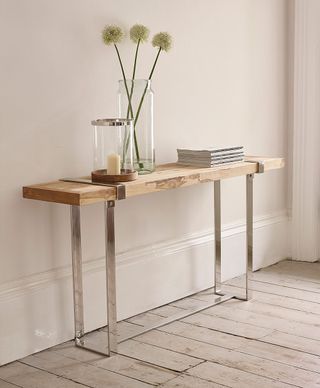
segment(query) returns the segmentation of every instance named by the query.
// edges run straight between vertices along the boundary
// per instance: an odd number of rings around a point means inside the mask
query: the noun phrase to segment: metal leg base
[[[122,338],[119,338],[119,343],[123,342],[127,340],[157,328],[161,327],[170,323],[184,318],[189,316],[207,309],[214,306],[222,303],[233,298],[233,295],[222,295],[220,296],[213,294],[213,301],[207,302],[208,303],[203,303],[197,307],[190,309],[186,309],[171,316],[166,318],[161,319],[156,323],[152,325],[146,326],[142,326],[140,332],[126,336],[125,334]]]
[[[90,333],[84,336],[84,316],[83,295],[82,272],[81,238],[80,215],[80,206],[71,206],[71,232],[72,254],[73,284],[74,312],[75,334],[75,346],[83,348],[107,356],[117,353],[117,320],[116,297],[116,267],[114,219],[114,213],[115,201],[107,201],[105,204],[105,220],[106,280],[107,287],[106,292],[108,333],[107,331],[108,340],[106,345],[100,346],[92,345],[90,339]]]
[[[246,295],[245,300],[247,301],[252,298],[252,294],[249,288],[249,274],[252,270],[253,262],[253,184],[254,174],[250,174],[246,176],[246,241],[247,249],[246,272]]]
[[[235,299],[242,301],[246,301],[250,300],[246,297],[248,296],[241,296],[238,295],[234,296],[234,300]]]
[[[245,296],[234,296],[235,299],[246,301],[250,300],[252,296],[249,287],[249,272],[252,271],[253,253],[253,184],[254,174],[248,174],[246,177],[246,267],[245,290]],[[222,238],[221,221],[221,184],[219,180],[214,182],[214,216],[215,238],[215,256],[214,279],[214,290],[216,295],[223,296],[221,277],[221,242]]]
[[[159,321],[154,324],[146,326],[137,326],[137,330],[133,334],[132,331],[127,333],[125,331],[120,335],[118,335],[117,343],[119,344],[135,337],[171,323],[207,309],[236,297],[233,295],[228,294],[224,295],[217,295],[212,292],[212,301],[206,302],[198,300],[199,305],[189,309],[184,309],[169,317],[163,318],[159,318]],[[109,348],[108,327],[105,327],[100,330],[85,334],[85,335],[75,341],[76,346],[96,353],[107,357],[112,355],[105,351]]]
[[[97,343],[95,339],[95,341],[90,340],[90,337],[91,333],[89,333],[83,336],[80,340],[78,339],[75,340],[75,346],[98,354],[107,357],[109,357],[113,355],[111,354],[104,349],[108,349],[108,334],[104,332],[104,337],[103,341],[98,341],[101,343]]]
[[[246,177],[246,266],[245,289],[245,296],[235,296],[236,299],[244,301],[249,301],[252,297],[252,293],[249,287],[249,274],[252,270],[253,256],[253,184],[254,174],[248,174]]]
[[[214,290],[216,295],[222,295],[221,290],[221,232],[221,188],[220,181],[214,181],[214,218],[215,240],[215,255],[214,278]]]

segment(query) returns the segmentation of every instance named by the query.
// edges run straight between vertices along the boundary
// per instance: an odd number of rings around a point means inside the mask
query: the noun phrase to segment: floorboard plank
[[[175,371],[181,372],[186,370],[193,366],[198,364],[202,361],[197,358],[187,355],[180,354],[173,351],[143,343],[133,340],[129,340],[119,345],[119,354],[134,358],[142,361],[146,361],[153,364]]]
[[[183,374],[179,376],[160,386],[162,388],[225,388],[226,386],[211,382],[207,380],[204,380],[198,377]]]
[[[69,358],[63,356],[54,352],[45,351],[35,355],[26,357],[21,361],[25,364],[29,366],[35,367],[43,371],[47,371],[54,375],[69,379],[82,384],[92,387],[96,387],[98,388],[106,386],[124,388],[128,387],[133,388],[137,388],[141,387],[146,388],[152,386],[152,385],[130,378],[124,376],[93,365]]]
[[[155,365],[138,360],[123,356],[119,355],[109,358],[104,358],[96,362],[92,365],[102,368],[130,377],[138,379],[144,382],[156,385],[162,384],[178,376],[178,373],[172,371]]]
[[[189,370],[187,374],[205,379],[224,385],[228,387],[237,388],[257,388],[255,387],[264,388],[291,388],[294,386],[284,383],[275,381],[271,379],[255,375],[251,373],[245,372],[241,370],[217,364],[210,362],[205,362]]]
[[[238,351],[224,348],[171,334],[156,331],[144,334],[136,338],[136,341],[145,343],[184,354],[199,358],[206,361],[209,361],[257,375],[269,378],[289,384],[296,385],[300,387],[320,386],[320,374],[313,372],[300,369],[293,366],[267,359],[251,355],[247,353],[246,355]]]
[[[169,305],[162,306],[152,310],[150,310],[150,313],[160,316],[165,318],[176,314],[180,312],[185,309],[179,307],[168,304]]]
[[[254,290],[272,294],[281,296],[285,296],[306,301],[317,303],[319,304],[320,302],[319,294],[317,292],[313,292],[296,289],[279,285],[259,282],[250,279],[249,288],[252,290]],[[235,286],[239,287],[243,287],[241,279],[236,278],[226,282],[226,284]]]
[[[117,329],[117,334],[119,339],[123,338],[125,336],[138,334],[141,329],[141,325],[134,324],[126,321],[120,321],[122,322],[118,322]],[[107,332],[107,327],[105,327],[100,330]]]
[[[177,373],[167,369],[139,360],[120,355],[117,355],[110,358],[98,355],[92,352],[74,346],[74,344],[70,342],[67,346],[57,348],[56,352],[61,355],[81,362],[85,362],[90,364],[128,377],[135,378],[148,383],[157,385],[165,382],[177,376]]]
[[[147,312],[135,316],[128,319],[125,321],[127,322],[142,326],[150,326],[155,324],[159,322],[160,318],[160,316],[152,313],[151,312]]]
[[[212,288],[212,292],[209,293],[204,296],[199,296],[197,295],[181,299],[177,301],[171,303],[170,306],[172,306],[182,308],[186,310],[190,310],[204,306],[209,302],[214,300],[215,297],[214,292]]]
[[[315,341],[311,339],[296,336],[276,331],[262,338],[261,341],[269,343],[278,345],[303,352],[315,355],[320,356],[320,350],[319,341]]]
[[[320,262],[311,263],[291,260],[285,260],[280,262],[269,267],[264,268],[261,272],[272,273],[276,273],[285,277],[293,278],[301,280],[307,280],[316,283],[320,283]]]
[[[315,326],[315,329],[319,330],[320,326],[320,316],[316,314],[303,312],[285,307],[280,306],[276,306],[264,303],[253,299],[250,301],[241,301],[233,299],[228,301],[223,304],[224,307],[235,308],[256,313],[269,316],[276,318],[279,318],[291,321],[303,323],[307,325]]]
[[[18,362],[18,363],[11,364],[4,366],[0,368],[0,377],[6,381],[15,384],[24,388],[82,388],[86,386],[73,381],[69,380],[56,375],[22,363]]]
[[[243,346],[247,343],[247,339],[245,338],[217,331],[204,327],[198,326],[184,322],[178,321],[162,327],[157,330],[162,331],[167,333],[173,334],[188,338],[197,340],[206,343],[224,347],[228,349],[236,349]]]
[[[260,327],[250,324],[227,319],[212,315],[202,313],[198,313],[185,318],[181,321],[188,323],[199,326],[234,335],[247,338],[256,339],[262,338],[273,332],[275,330],[268,328]],[[205,310],[206,312],[209,310]]]
[[[256,290],[252,290],[252,299],[261,302],[273,305],[309,313],[310,312],[314,314],[320,315],[320,304],[318,303],[297,299],[291,297],[283,296],[262,292]],[[223,285],[223,292],[234,293],[240,293],[243,289],[233,286],[227,285]],[[197,295],[196,298],[205,301],[209,298],[209,295],[206,299],[206,293],[201,295]]]
[[[242,323],[250,322],[251,325],[260,329],[263,328],[272,330],[276,330],[281,332],[315,340],[320,341],[320,327],[316,327],[315,325],[310,325],[281,318],[270,316],[266,317],[266,314],[264,314],[248,311],[233,307],[232,309],[222,305],[218,305],[203,311],[201,314],[206,315],[211,315],[231,321]]]
[[[302,351],[299,351],[265,342],[250,340],[247,344],[237,349],[240,352],[253,355],[270,360],[273,360],[277,362],[282,363],[293,366],[297,368],[303,369],[315,372],[320,374],[320,357],[315,355],[309,354]],[[291,341],[289,346],[292,346]]]
[[[275,361],[303,369],[315,372],[320,373],[320,357],[316,355],[306,353],[302,351],[295,350],[265,342],[260,342],[266,339],[258,341],[235,336],[196,326],[180,322],[175,322],[162,328],[158,329],[167,333],[173,334],[198,341],[223,347],[227,349],[236,350],[240,352]],[[296,340],[297,336],[292,339]]]
[[[281,286],[286,287],[303,290],[313,292],[320,293],[320,282],[315,282],[301,278],[293,277],[289,275],[284,276],[283,274],[279,273],[263,271],[258,271],[251,274],[250,279],[261,282],[269,284],[275,284]]]
[[[9,383],[1,379],[0,380],[0,388],[15,388],[20,387],[20,388],[22,387],[15,384]]]

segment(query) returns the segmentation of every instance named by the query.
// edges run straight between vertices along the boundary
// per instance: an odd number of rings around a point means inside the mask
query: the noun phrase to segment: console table
[[[284,167],[284,160],[280,158],[246,157],[244,162],[237,163],[211,168],[199,168],[180,166],[173,163],[158,166],[154,173],[139,177],[136,181],[124,183],[106,185],[100,184],[92,184],[88,177],[63,180],[23,187],[23,197],[31,199],[70,205],[71,215],[71,235],[75,337],[75,345],[108,356],[117,353],[117,347],[118,343],[155,328],[205,309],[233,298],[249,300],[248,273],[252,269],[253,246],[253,182],[254,174]],[[155,325],[143,328],[137,334],[125,336],[118,341],[117,334],[116,277],[115,234],[114,225],[114,212],[116,201],[135,196],[214,181],[214,219],[215,241],[214,292],[214,300],[206,305],[164,319]],[[107,284],[106,296],[107,300],[107,308],[108,340],[106,345],[100,346],[91,346],[86,339],[84,327],[83,290],[82,283],[82,263],[80,217],[80,206],[101,202],[104,204],[105,216],[106,277]],[[221,274],[217,270],[221,265],[221,214],[220,183],[222,179],[246,175],[246,243],[247,247],[246,262],[246,292],[244,297],[232,295],[221,293]]]

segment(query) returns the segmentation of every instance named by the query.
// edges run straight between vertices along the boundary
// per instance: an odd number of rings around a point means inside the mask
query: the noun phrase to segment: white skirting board
[[[182,237],[173,241],[168,241],[117,255],[117,289],[118,319],[121,320],[209,287],[213,285],[214,241],[213,230]],[[31,276],[12,282],[0,285],[0,309],[3,325],[0,331],[0,365],[1,365],[73,338],[73,309],[71,267],[67,266]],[[254,223],[254,269],[265,267],[289,256],[288,239],[289,220],[285,211],[256,219]],[[104,257],[83,264],[84,278],[85,322],[86,332],[105,325],[105,280]],[[245,266],[245,223],[240,223],[224,226],[222,237],[222,275],[224,280],[243,274]]]

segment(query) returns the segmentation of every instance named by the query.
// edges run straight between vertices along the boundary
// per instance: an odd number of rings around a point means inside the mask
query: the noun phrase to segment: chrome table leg
[[[72,252],[73,285],[74,305],[75,339],[75,345],[105,356],[110,356],[117,352],[117,322],[116,299],[116,277],[115,254],[115,241],[114,218],[114,213],[115,201],[109,201],[105,203],[105,245],[106,255],[107,305],[107,312],[108,316],[107,320],[108,326],[107,344],[101,342],[97,343],[92,337],[91,333],[84,335],[84,328],[83,290],[82,279],[82,265],[81,242],[80,217],[80,207],[71,205],[71,230]]]
[[[80,206],[71,205],[70,211],[71,221],[71,233],[72,255],[73,288],[74,308],[75,341],[77,345],[81,343],[81,339],[84,334],[84,323],[83,300],[82,271],[81,237],[80,218]]]
[[[253,256],[253,184],[254,174],[248,174],[246,177],[246,241],[247,249],[246,272],[246,295],[245,299],[247,300],[251,299],[251,293],[249,289],[249,274],[252,270]]]
[[[221,198],[220,181],[214,181],[214,217],[215,239],[215,257],[214,282],[215,280],[214,290],[215,294],[221,294]]]
[[[105,231],[106,253],[106,271],[107,293],[107,303],[108,325],[108,353],[110,357],[113,353],[117,353],[117,319],[116,296],[116,272],[115,249],[115,240],[114,219],[114,215],[115,201],[106,201],[105,204]]]

